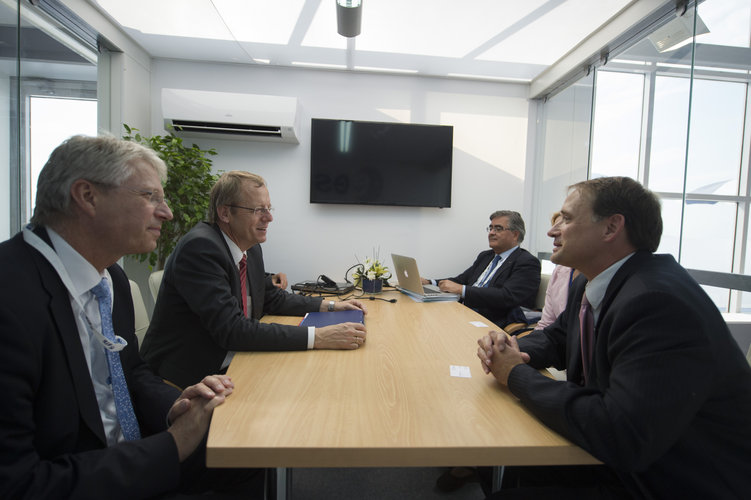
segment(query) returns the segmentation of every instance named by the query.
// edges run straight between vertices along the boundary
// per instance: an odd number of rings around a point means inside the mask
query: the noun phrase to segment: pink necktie
[[[581,307],[579,312],[580,332],[580,341],[584,380],[586,384],[589,374],[589,370],[594,348],[594,319],[592,309],[585,293],[582,297]]]
[[[246,255],[244,253],[239,264],[239,269],[241,289],[242,306],[244,314],[247,318],[247,262]]]

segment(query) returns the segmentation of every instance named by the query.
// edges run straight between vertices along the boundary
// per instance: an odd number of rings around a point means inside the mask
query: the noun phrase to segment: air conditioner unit
[[[175,135],[190,137],[215,137],[229,139],[271,141],[299,144],[297,136],[298,120],[298,99],[292,97],[259,95],[180,89],[162,88],[162,111],[166,130],[173,127]]]

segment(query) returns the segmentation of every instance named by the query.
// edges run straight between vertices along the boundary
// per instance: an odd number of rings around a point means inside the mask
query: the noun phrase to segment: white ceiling
[[[639,2],[632,0],[363,0],[362,33],[353,39],[337,34],[335,0],[88,0],[112,19],[153,57],[263,65],[311,67],[370,72],[374,71],[530,83],[548,68],[602,30],[628,7]]]

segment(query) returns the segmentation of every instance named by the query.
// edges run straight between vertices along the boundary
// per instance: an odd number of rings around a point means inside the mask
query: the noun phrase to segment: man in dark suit
[[[604,466],[571,468],[556,476],[553,469],[533,468],[511,470],[503,485],[520,488],[499,491],[497,498],[746,498],[751,488],[751,370],[712,300],[670,255],[654,255],[662,235],[660,204],[654,195],[630,178],[600,178],[573,185],[561,211],[563,220],[552,227],[548,233],[554,240],[553,262],[578,269],[589,280],[576,279],[565,310],[553,324],[518,341],[502,332],[493,332],[479,340],[478,356],[486,373],[490,373],[543,422],[602,461]],[[567,382],[547,378],[536,370],[550,366],[567,370]],[[560,488],[563,479],[570,488]]]
[[[520,306],[533,308],[539,287],[541,268],[539,260],[518,246],[523,242],[525,234],[525,224],[520,214],[514,211],[500,210],[490,215],[490,224],[487,228],[490,249],[480,253],[472,265],[458,276],[435,281],[422,278],[423,284],[432,283],[438,285],[441,290],[460,295],[464,304],[478,312],[501,327],[513,323],[526,321]]]
[[[163,163],[150,149],[117,139],[75,136],[56,149],[40,174],[33,223],[0,247],[0,353],[0,387],[4,401],[0,419],[0,498],[151,498],[176,492],[207,472],[202,464],[202,445],[213,409],[232,392],[232,382],[227,376],[212,376],[180,393],[157,378],[138,355],[133,306],[128,280],[116,261],[125,254],[153,251],[163,222],[173,217],[163,198],[160,178],[167,172]]]
[[[231,171],[223,174],[211,190],[209,222],[200,223],[181,239],[166,264],[151,323],[144,339],[142,355],[158,374],[181,387],[191,384],[208,374],[226,370],[235,351],[256,351],[322,349],[358,349],[365,341],[366,329],[360,323],[345,323],[319,328],[260,323],[259,319],[265,314],[300,315],[313,311],[365,309],[359,300],[337,302],[291,294],[274,285],[271,278],[266,276],[260,244],[266,240],[267,230],[273,218],[268,189],[260,176],[242,171]]]

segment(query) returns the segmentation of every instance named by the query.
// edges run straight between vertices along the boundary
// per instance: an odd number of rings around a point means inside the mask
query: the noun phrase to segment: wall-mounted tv
[[[451,193],[453,140],[453,126],[322,119],[313,118],[312,122],[310,203],[390,205],[429,207],[451,207]]]

